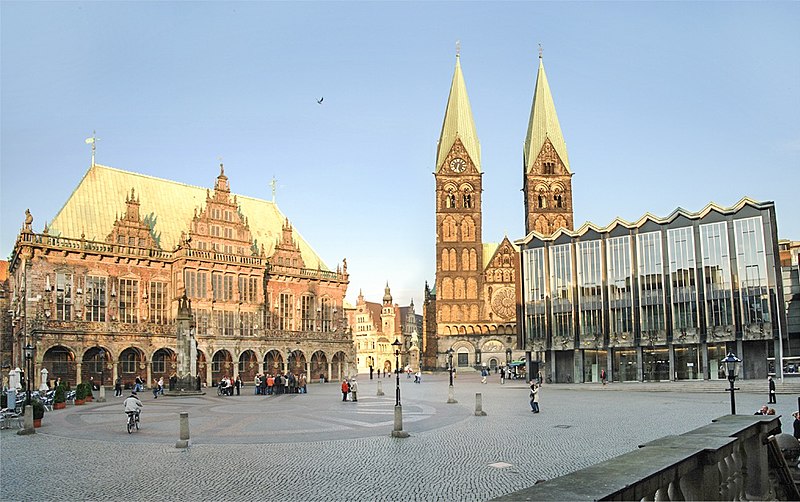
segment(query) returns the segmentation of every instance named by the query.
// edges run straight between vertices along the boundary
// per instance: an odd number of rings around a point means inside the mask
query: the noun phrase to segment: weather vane
[[[456,42],[456,56],[459,57],[460,57],[461,44],[459,39]]]
[[[86,139],[85,142],[87,144],[91,144],[92,152],[91,161],[91,165],[93,168],[95,164],[96,142],[100,140],[96,136],[96,131],[93,131],[93,133],[92,137]]]

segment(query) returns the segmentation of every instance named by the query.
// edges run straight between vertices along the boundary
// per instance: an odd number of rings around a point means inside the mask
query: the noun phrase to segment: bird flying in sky
[[[318,101],[317,99],[317,103],[321,105],[324,99],[324,97],[321,97]]]

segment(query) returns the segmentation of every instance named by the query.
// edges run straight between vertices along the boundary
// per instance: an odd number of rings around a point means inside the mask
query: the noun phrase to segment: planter
[[[66,405],[66,402],[55,402],[57,403],[53,403],[53,409],[56,410],[61,409],[65,409]]]
[[[41,427],[42,421],[42,419],[34,419],[33,422],[34,428],[38,428]]]
[[[80,399],[75,399],[74,404],[77,405],[84,405],[85,403],[85,399],[79,400]]]
[[[93,402],[93,396],[91,395],[87,395],[85,401],[88,402]]]

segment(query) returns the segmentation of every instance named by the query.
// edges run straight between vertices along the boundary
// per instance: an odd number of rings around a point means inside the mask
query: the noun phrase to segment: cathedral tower
[[[437,258],[436,281],[436,313],[439,334],[443,334],[446,325],[480,321],[483,290],[482,221],[481,205],[482,181],[480,147],[461,68],[458,54],[437,151],[436,166],[434,173],[436,188],[436,248]]]
[[[546,235],[552,234],[559,228],[573,229],[573,212],[571,178],[573,174],[570,169],[566,146],[561,130],[542,61],[542,55],[540,50],[538,74],[523,154],[523,186],[525,210],[525,234],[533,231]]]

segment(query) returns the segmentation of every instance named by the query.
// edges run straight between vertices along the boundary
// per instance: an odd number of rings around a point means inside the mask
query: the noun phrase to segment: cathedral
[[[484,243],[482,235],[482,180],[481,149],[458,53],[437,150],[435,164],[436,277],[433,289],[426,285],[424,310],[423,366],[431,369],[448,367],[450,355],[454,366],[465,368],[519,366],[525,350],[517,341],[517,322],[521,292],[519,248],[506,237],[499,243]],[[535,90],[523,152],[523,186],[526,233],[533,231],[548,235],[561,227],[573,228],[571,173],[566,148],[540,54]]]

